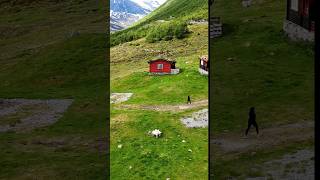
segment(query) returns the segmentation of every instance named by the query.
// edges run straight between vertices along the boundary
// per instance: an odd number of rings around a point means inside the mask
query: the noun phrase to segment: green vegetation
[[[205,179],[208,171],[207,166],[207,129],[187,129],[179,120],[186,113],[174,113],[146,111],[121,111],[112,109],[111,120],[111,170],[111,179],[164,179],[168,178],[175,179]],[[159,128],[164,134],[159,138],[154,138],[146,133],[151,130]],[[123,145],[119,149],[118,145]],[[193,152],[188,152],[190,148]]]
[[[248,111],[251,106],[256,106],[257,121],[262,129],[279,125],[300,122],[304,120],[313,121],[314,113],[314,52],[311,44],[290,41],[284,34],[282,29],[286,11],[286,1],[267,0],[261,1],[256,1],[250,8],[243,8],[240,1],[235,0],[225,1],[217,0],[212,7],[211,15],[221,17],[224,31],[223,36],[214,40],[211,45],[212,63],[213,70],[211,76],[212,83],[211,90],[212,95],[211,106],[215,108],[211,110],[211,119],[215,122],[211,124],[211,129],[216,135],[220,135],[224,132],[236,133],[239,134],[244,132],[247,125]],[[244,168],[250,168],[252,163],[241,163],[240,159],[227,160],[223,158],[216,158],[213,152],[214,163],[217,166],[213,169],[217,176],[223,179],[239,167],[233,164],[240,164]],[[252,158],[251,162],[260,163],[259,157],[249,157]],[[237,174],[232,175],[239,178],[242,175],[240,170]],[[224,163],[228,163],[233,167],[226,168]],[[270,151],[275,150],[270,147]]]
[[[148,33],[146,37],[147,42],[153,42],[163,40],[170,40],[174,38],[175,37],[179,39],[182,39],[188,31],[187,27],[187,23],[181,22],[172,22],[168,21],[170,22],[166,22],[152,28]]]
[[[27,1],[12,1],[3,3],[0,9],[1,23],[0,31],[2,36],[0,43],[1,50],[0,63],[0,98],[56,99],[71,98],[74,102],[58,122],[48,127],[36,129],[30,132],[16,133],[12,132],[0,133],[0,167],[0,179],[105,179],[108,174],[105,151],[106,141],[107,98],[106,74],[107,68],[106,56],[108,47],[107,46],[105,16],[104,16],[106,4],[95,1]]]
[[[138,39],[148,36],[153,37],[148,42],[153,42],[165,38],[167,41],[175,36],[181,39],[186,32],[184,24],[190,20],[207,19],[208,13],[208,2],[205,0],[190,0],[186,1],[178,0],[168,0],[167,2],[151,13],[131,27],[127,29],[113,33],[110,38],[111,47],[112,46]],[[158,20],[167,21],[174,21],[179,25],[181,29],[177,28],[177,34],[173,33],[173,34],[164,27],[161,23],[157,22]],[[150,32],[155,30],[156,28],[158,32]],[[163,34],[160,36],[155,34]],[[167,25],[172,23],[169,22]]]
[[[205,76],[201,76],[198,71],[198,65],[197,56],[190,56],[192,57],[177,59],[177,68],[180,68],[181,73],[173,76],[168,75],[162,76],[151,76],[146,72],[138,72],[134,73],[129,76],[124,77],[120,79],[115,79],[112,83],[112,92],[125,92],[129,90],[136,95],[126,103],[135,104],[174,104],[185,103],[187,95],[192,95],[192,98],[194,101],[201,100],[208,98],[208,86],[206,85],[208,82],[208,78]],[[186,62],[191,62],[187,64]]]
[[[236,157],[232,156],[227,158],[219,157],[214,158],[215,162],[213,163],[213,167],[215,170],[211,176],[215,179],[224,179],[227,177],[236,177],[240,179],[245,179],[249,177],[256,177],[267,176],[266,172],[262,169],[263,167],[263,163],[272,160],[276,159],[281,158],[285,155],[294,153],[299,150],[303,150],[308,149],[312,150],[314,146],[314,141],[306,141],[308,142],[298,143],[284,144],[283,146],[267,149],[261,150],[253,156],[252,152],[242,154]]]
[[[111,154],[111,178],[118,179],[207,179],[207,155],[208,151],[207,146],[207,141],[208,135],[207,128],[201,129],[187,129],[180,121],[180,119],[200,109],[195,109],[183,112],[172,113],[172,112],[162,112],[139,110],[131,110],[117,109],[120,107],[116,104],[111,106],[111,144],[110,148]],[[208,98],[208,77],[200,75],[198,71],[199,56],[207,53],[208,46],[207,41],[207,25],[192,25],[187,28],[191,31],[185,39],[174,39],[167,41],[161,41],[153,43],[149,43],[142,39],[119,45],[111,48],[111,93],[126,93],[130,92],[134,95],[127,101],[121,104],[141,105],[144,106],[185,104],[189,94],[193,101],[203,100]],[[180,69],[180,73],[176,75],[153,76],[148,74],[148,60],[152,59],[156,56],[158,51],[165,51],[171,53],[170,57],[176,60],[176,67]],[[148,135],[148,132],[157,128],[164,133],[162,137],[157,139]],[[122,144],[122,148],[117,147]],[[126,56],[122,56],[125,52]],[[182,142],[184,139],[186,143]],[[192,152],[188,151],[190,148]]]
[[[126,102],[111,105],[111,120],[110,124],[111,132],[110,156],[111,162],[111,179],[207,179],[208,167],[208,128],[187,128],[180,122],[182,118],[202,109],[200,107],[180,112],[143,110],[139,109],[132,110],[128,109],[121,109],[122,105],[143,106],[165,106],[186,104],[187,96],[191,96],[193,102],[208,99],[208,77],[200,75],[198,71],[200,56],[208,54],[208,24],[187,25],[187,21],[196,16],[201,19],[207,19],[207,6],[196,1],[171,0],[130,28],[111,35],[111,73],[111,93],[133,93],[132,97]],[[149,75],[148,70],[149,66],[148,61],[158,56],[160,52],[166,52],[168,58],[176,60],[176,68],[180,68],[180,73],[176,75]],[[163,133],[160,138],[151,137],[148,132],[158,128]],[[119,40],[120,36],[124,40]]]

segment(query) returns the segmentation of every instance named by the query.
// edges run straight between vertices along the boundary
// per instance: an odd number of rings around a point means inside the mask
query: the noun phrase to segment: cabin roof
[[[158,61],[166,61],[172,64],[172,63],[176,63],[176,61],[174,60],[162,58],[157,58],[153,60],[149,60],[148,63],[150,63]]]

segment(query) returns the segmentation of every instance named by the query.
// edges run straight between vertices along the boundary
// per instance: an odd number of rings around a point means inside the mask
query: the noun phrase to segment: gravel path
[[[192,102],[192,104],[188,104],[172,105],[141,105],[125,104],[116,106],[115,109],[125,109],[140,110],[144,110],[163,111],[169,111],[176,112],[181,111],[203,107],[208,106],[208,99],[204,100]]]
[[[14,131],[19,132],[23,131],[27,131],[35,128],[47,126],[56,122],[60,118],[61,118],[63,114],[72,103],[74,101],[70,99],[51,99],[47,100],[29,99],[0,99],[0,132]],[[10,122],[14,121],[16,123],[6,123],[6,121]]]
[[[210,142],[212,146],[212,149],[219,150],[222,154],[226,153],[230,154],[231,153],[240,153],[258,149],[269,148],[290,142],[299,142],[310,139],[314,138],[314,121],[305,121],[303,122],[297,123],[268,128],[262,129],[259,136],[256,135],[254,129],[251,129],[251,131],[247,138],[244,137],[244,135],[231,133],[219,135],[218,137],[211,137]]]

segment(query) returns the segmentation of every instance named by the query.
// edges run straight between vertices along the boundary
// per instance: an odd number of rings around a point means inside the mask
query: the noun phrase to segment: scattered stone
[[[183,140],[181,141],[184,143],[187,141]]]
[[[122,144],[120,144],[117,146],[120,150],[122,148]]]
[[[234,58],[230,57],[226,59],[229,61],[234,61]]]
[[[110,97],[110,100],[112,104],[114,104],[124,102],[130,99],[130,97],[134,94],[132,93],[112,93]]]
[[[70,37],[75,37],[80,35],[80,32],[78,31],[73,31],[70,33]]]
[[[252,19],[245,19],[241,22],[245,23],[253,21]]]
[[[192,150],[190,149],[188,149],[188,152],[192,152]]]
[[[242,0],[242,6],[245,7],[250,7],[252,3],[252,0]]]
[[[193,113],[191,117],[183,118],[182,117],[181,121],[186,127],[191,128],[203,128],[208,126],[208,109],[204,109],[197,112]]]
[[[245,45],[245,47],[250,47],[251,45],[251,43],[250,42],[246,42]]]

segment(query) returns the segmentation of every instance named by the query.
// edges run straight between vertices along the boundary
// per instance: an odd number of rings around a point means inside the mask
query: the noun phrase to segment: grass
[[[142,39],[119,45],[111,48],[111,92],[134,92],[133,97],[126,103],[138,104],[136,103],[151,104],[178,104],[185,103],[188,95],[190,95],[193,101],[207,99],[208,97],[208,78],[205,76],[201,76],[198,71],[199,56],[207,54],[207,25],[191,25],[189,28],[191,32],[186,39],[180,40],[174,39],[174,40],[155,43],[147,43]],[[181,69],[181,73],[177,75],[151,76],[148,73],[148,65],[147,61],[157,56],[157,51],[168,51],[171,55],[168,57],[175,59],[177,61],[176,66]],[[154,95],[156,91],[157,96]],[[126,56],[123,55],[125,52]]]
[[[229,1],[223,1],[217,0],[213,6],[212,15],[221,17],[224,31],[223,36],[212,41],[211,47],[212,61],[212,81],[211,85],[212,95],[211,106],[215,108],[211,110],[211,118],[214,123],[211,123],[211,131],[217,135],[228,129],[229,133],[242,132],[246,129],[249,107],[256,106],[257,121],[260,127],[265,128],[282,124],[287,124],[306,120],[313,121],[314,111],[314,55],[312,44],[307,43],[293,42],[288,39],[282,30],[283,21],[285,17],[286,2],[273,0],[255,1],[251,7],[247,8],[243,8],[240,2],[235,0]],[[215,172],[218,177],[226,176],[234,171],[238,171],[233,176],[240,176],[247,173],[242,171],[243,169],[236,170],[229,165],[227,169],[224,163],[237,164],[241,164],[241,160],[237,159],[233,160],[226,160],[219,158],[216,162]],[[259,158],[251,157],[250,163],[258,162]],[[250,164],[245,164],[244,168],[250,167]]]
[[[164,179],[168,178],[175,179],[184,179],[188,178],[195,179],[207,179],[206,176],[208,170],[206,164],[208,163],[207,158],[207,129],[186,129],[179,120],[185,113],[164,113],[149,111],[122,111],[112,110],[111,119],[111,131],[112,135],[111,144],[111,177],[115,179]],[[151,130],[159,128],[164,134],[158,139],[146,134]],[[122,148],[117,147],[121,144]],[[192,152],[187,151],[191,148]],[[182,140],[186,141],[184,144]]]
[[[215,69],[212,74],[213,83],[213,96],[216,97],[212,102],[216,108],[213,111],[213,116],[217,123],[212,124],[213,131],[219,132],[223,129],[231,130],[235,128],[244,127],[246,124],[247,113],[250,106],[256,106],[258,122],[270,125],[287,121],[298,121],[303,119],[312,120],[313,114],[313,97],[314,68],[312,45],[291,42],[284,35],[282,31],[282,23],[285,13],[285,2],[267,0],[260,4],[256,4],[247,9],[241,7],[241,4],[234,1],[226,3],[219,1],[215,2],[215,16],[221,16],[223,24],[226,24],[226,32],[223,37],[216,39],[212,44],[211,49],[213,56],[213,66]],[[251,19],[254,21],[246,23],[241,22],[245,19]],[[233,9],[236,13],[229,15],[229,9]],[[227,11],[223,7],[227,4],[231,6]],[[234,59],[233,61],[227,61],[230,57]],[[244,117],[241,119],[234,117]],[[241,16],[237,13],[243,13]]]
[[[191,0],[187,1],[179,0],[169,0],[158,8],[148,15],[130,27],[124,30],[116,32],[111,35],[111,46],[115,46],[123,43],[128,42],[142,38],[146,37],[153,29],[157,29],[157,30],[161,28],[161,24],[157,23],[157,20],[168,20],[172,21],[172,23],[176,22],[185,23],[190,20],[195,19],[207,19],[208,15],[208,11],[207,6],[208,2],[204,0]]]
[[[188,110],[183,112],[163,112],[140,110],[120,110],[114,107],[118,105],[112,105],[110,126],[111,136],[110,150],[111,172],[111,179],[208,179],[208,128],[186,128],[179,120],[201,109]],[[189,32],[184,39],[180,39],[174,38],[167,41],[159,41],[152,43],[148,43],[144,37],[111,47],[111,62],[110,66],[111,74],[111,92],[116,93],[120,92],[133,93],[133,95],[125,104],[152,105],[166,105],[185,104],[187,100],[187,95],[191,96],[192,101],[202,100],[208,98],[208,77],[200,75],[198,71],[199,61],[199,56],[208,54],[208,25],[204,24],[198,25],[188,25]],[[148,65],[147,61],[153,59],[158,56],[160,51],[164,51],[168,53],[168,57],[177,60],[176,67],[180,69],[180,73],[176,75],[171,75],[153,76],[148,74]],[[163,134],[159,139],[148,135],[148,131],[151,131],[158,128]],[[148,17],[157,16],[158,12],[171,7],[170,5],[161,7]],[[154,23],[158,18],[146,20],[148,25]],[[169,3],[189,4],[184,1],[169,1]],[[129,32],[135,32],[134,26]],[[174,13],[166,14],[168,17]],[[190,148],[193,152],[188,152]],[[172,11],[168,9],[167,13]],[[194,1],[190,3],[194,5]]]
[[[314,140],[309,141],[289,144],[285,144],[281,146],[273,148],[261,150],[252,156],[251,152],[242,154],[236,157],[230,157],[226,158],[220,157],[215,157],[212,165],[215,170],[210,176],[216,179],[225,179],[229,177],[235,177],[239,179],[245,179],[249,177],[257,177],[268,176],[262,167],[264,167],[263,163],[276,159],[280,159],[283,156],[289,154],[294,153],[299,150],[308,149],[312,149],[314,145]]]
[[[29,132],[21,133],[8,132],[0,134],[0,152],[1,158],[0,163],[1,167],[0,174],[0,179],[75,179],[105,179],[109,172],[106,165],[107,158],[105,154],[107,118],[107,96],[108,90],[106,81],[108,68],[106,60],[107,48],[106,26],[104,13],[106,4],[101,2],[91,1],[61,1],[57,2],[49,1],[27,1],[31,3],[23,4],[16,1],[6,3],[0,9],[1,21],[1,31],[4,35],[0,41],[2,53],[0,57],[1,66],[0,71],[0,98],[56,99],[71,98],[74,102],[60,120],[53,125],[43,128],[39,128]],[[61,138],[62,146],[33,143],[39,141],[53,141]]]
[[[177,75],[153,76],[146,72],[138,72],[115,81],[113,81],[112,86],[112,92],[124,92],[129,91],[135,94],[127,103],[140,104],[138,103],[147,104],[174,104],[185,103],[188,95],[192,97],[193,101],[202,100],[208,98],[208,88],[207,84],[208,82],[208,78],[199,74],[198,69],[198,56],[192,56],[187,58],[180,58],[177,61],[177,68],[180,68],[181,73]],[[145,63],[145,67],[149,64]],[[191,62],[187,64],[185,62]]]

